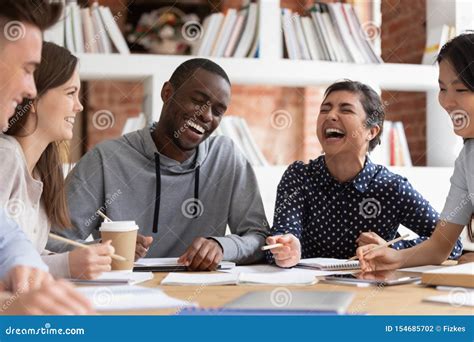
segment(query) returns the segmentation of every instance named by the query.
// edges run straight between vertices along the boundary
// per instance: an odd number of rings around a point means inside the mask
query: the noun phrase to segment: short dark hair
[[[381,137],[385,115],[384,107],[378,94],[369,86],[360,82],[346,79],[345,80],[334,83],[327,88],[324,94],[324,99],[331,93],[337,91],[346,91],[358,94],[360,98],[360,102],[362,105],[366,114],[366,127],[369,129],[376,126],[380,126],[380,131],[369,143],[369,152],[373,150],[381,141]]]
[[[21,21],[19,22],[30,24],[38,28],[42,31],[46,30],[57,22],[62,12],[62,4],[57,2],[55,3],[51,3],[47,0],[0,0],[0,26],[1,32],[3,32],[6,24],[10,21]]]
[[[218,75],[225,79],[230,86],[231,84],[229,78],[227,74],[219,65],[212,61],[208,59],[204,58],[194,58],[186,61],[179,65],[176,69],[171,76],[169,81],[173,87],[173,88],[177,89],[181,87],[183,83],[191,77],[195,73],[197,69],[203,69],[210,72]]]
[[[444,60],[448,60],[458,75],[459,78],[470,91],[474,91],[474,35],[473,31],[468,33],[462,34],[454,38],[445,44],[441,49],[437,57],[437,62],[439,63]]]

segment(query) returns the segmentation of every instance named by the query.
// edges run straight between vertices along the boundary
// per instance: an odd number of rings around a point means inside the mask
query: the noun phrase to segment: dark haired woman
[[[100,244],[89,249],[79,248],[69,253],[51,254],[45,250],[49,232],[52,224],[63,229],[71,227],[64,189],[64,180],[60,155],[60,142],[72,139],[75,116],[84,109],[79,100],[80,82],[77,65],[79,61],[69,51],[52,43],[44,42],[42,49],[41,63],[33,73],[38,94],[35,99],[23,101],[9,121],[8,130],[0,138],[0,206],[5,207],[7,214],[21,226],[40,254],[54,276],[69,278],[95,278],[103,272],[110,270],[112,247],[108,244]]]
[[[444,45],[439,54],[437,60],[439,67],[439,102],[454,122],[454,133],[464,139],[464,145],[455,163],[454,172],[451,178],[451,187],[439,222],[433,234],[429,240],[412,248],[401,251],[396,251],[386,248],[363,255],[373,246],[369,245],[359,248],[357,252],[360,258],[362,267],[364,271],[390,269],[431,264],[439,264],[444,261],[466,225],[470,222],[474,209],[474,116],[474,33],[469,33],[458,36]],[[474,262],[474,253],[467,253],[460,258],[460,262]]]
[[[394,249],[403,249],[417,244],[430,236],[438,220],[439,215],[431,206],[411,185],[405,178],[391,172],[383,166],[372,163],[367,154],[380,143],[380,137],[383,127],[384,109],[378,94],[368,86],[358,82],[346,80],[332,85],[326,90],[317,121],[317,135],[325,154],[307,164],[295,162],[287,169],[278,187],[272,235],[266,239],[268,244],[281,243],[283,246],[271,250],[267,257],[281,267],[291,267],[298,263],[301,258],[311,258],[318,257],[346,259],[355,255],[357,247],[367,244],[381,244],[396,237],[399,225],[402,224],[418,234],[419,238],[412,240],[403,240],[393,246]],[[451,256],[458,257],[463,249],[459,241]]]

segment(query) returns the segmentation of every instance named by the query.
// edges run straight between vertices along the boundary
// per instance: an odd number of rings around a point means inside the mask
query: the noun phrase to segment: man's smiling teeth
[[[65,120],[66,121],[69,123],[74,124],[75,120],[75,118],[73,117],[66,117]]]
[[[195,129],[202,134],[204,134],[205,130],[202,126],[199,125],[194,122],[189,120],[188,122],[187,120],[187,124],[191,127]]]

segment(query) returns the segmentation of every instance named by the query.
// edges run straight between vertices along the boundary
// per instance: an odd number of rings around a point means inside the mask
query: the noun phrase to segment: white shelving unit
[[[314,61],[292,60],[282,58],[283,54],[280,13],[280,0],[260,0],[259,25],[259,36],[260,42],[259,49],[260,59],[210,58],[225,69],[233,83],[247,85],[256,84],[286,86],[306,86],[327,85],[337,80],[347,78],[364,82],[381,89],[405,91],[426,91],[428,95],[428,110],[432,111],[435,107],[438,71],[436,66],[401,64],[350,64],[322,61]],[[152,120],[158,120],[162,105],[160,94],[163,83],[168,80],[175,68],[182,62],[196,56],[163,56],[155,55],[83,54],[78,56],[80,60],[80,72],[83,80],[131,80],[144,82],[145,93],[144,112]],[[440,162],[438,166],[444,165]]]

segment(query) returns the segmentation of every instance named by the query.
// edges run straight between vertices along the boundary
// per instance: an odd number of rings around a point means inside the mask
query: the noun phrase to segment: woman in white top
[[[361,263],[361,268],[365,271],[392,269],[422,265],[439,264],[446,259],[463,229],[471,220],[474,209],[474,34],[470,33],[458,36],[443,46],[437,58],[439,65],[439,102],[450,116],[454,125],[454,133],[464,139],[464,145],[455,163],[454,173],[451,179],[451,187],[440,219],[430,239],[414,247],[402,250],[386,248],[371,252],[367,252],[377,245],[368,245],[358,248],[357,253]],[[459,262],[474,262],[474,253],[467,253],[460,258]]]
[[[8,128],[4,135],[0,135],[0,206],[5,208],[8,215],[20,225],[43,257],[51,272],[56,277],[92,279],[111,269],[111,254],[113,250],[109,242],[96,245],[90,249],[79,248],[67,253],[53,254],[45,250],[51,225],[64,229],[71,229],[71,224],[64,190],[65,186],[60,151],[61,142],[72,139],[75,116],[84,109],[79,101],[80,81],[78,71],[78,59],[67,50],[52,43],[43,43],[41,63],[33,73],[37,89],[37,97],[31,100],[26,99],[16,109],[14,116],[10,118]]]

